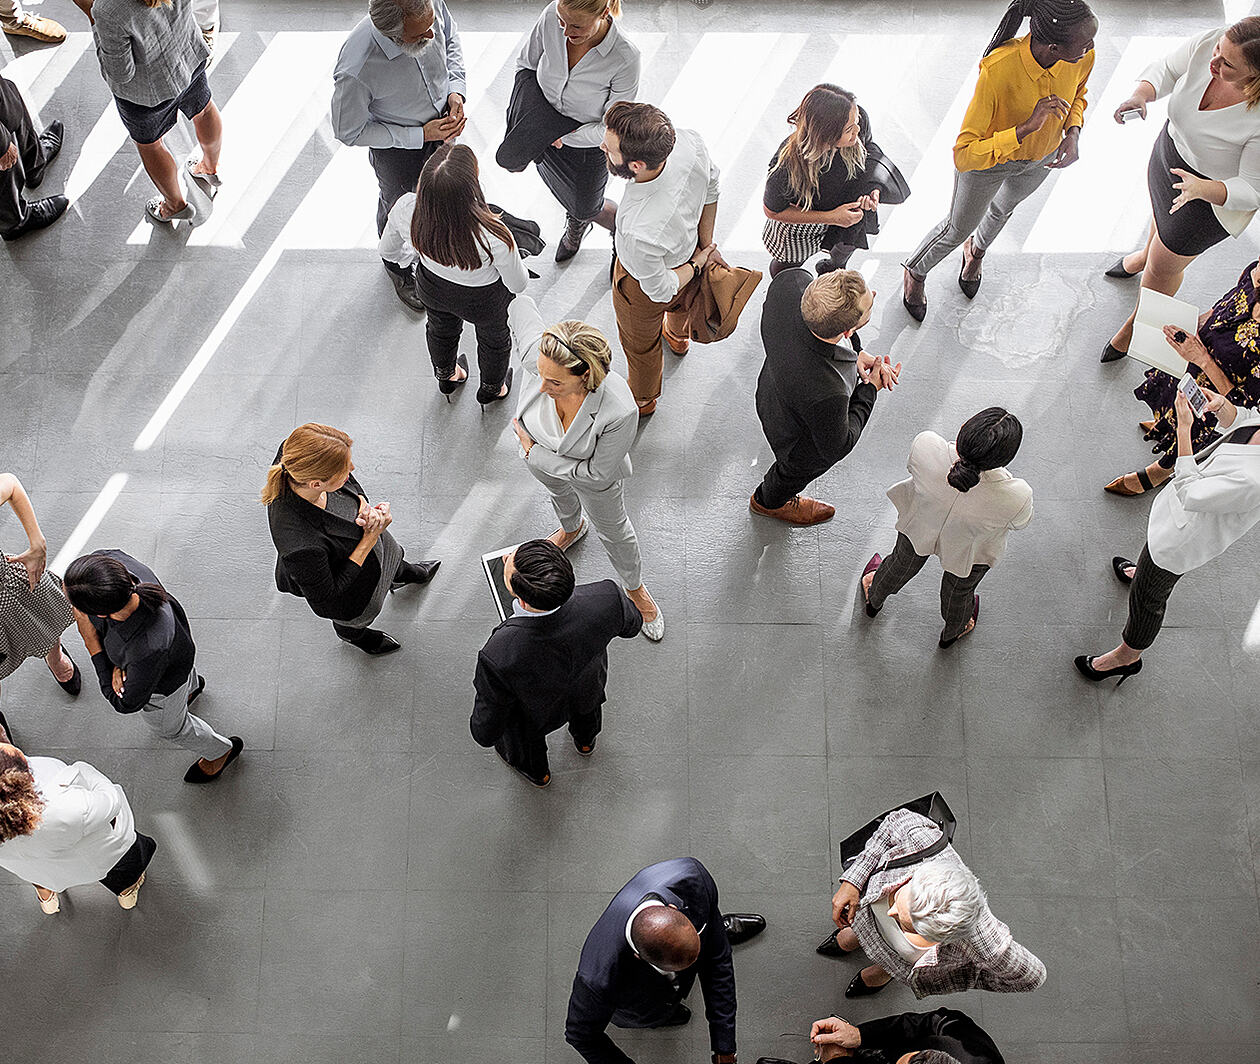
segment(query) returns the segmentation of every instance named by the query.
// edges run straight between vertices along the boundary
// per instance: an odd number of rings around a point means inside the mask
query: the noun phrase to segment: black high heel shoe
[[[457,368],[464,370],[465,376],[460,379],[455,379],[453,374],[448,378],[438,378],[439,392],[447,397],[447,403],[451,402],[450,395],[458,388],[467,383],[468,379],[468,365],[466,356],[460,354],[456,361]]]
[[[1098,670],[1093,667],[1094,656],[1081,655],[1074,659],[1075,666],[1082,676],[1094,683],[1112,677],[1118,677],[1117,687],[1125,681],[1129,676],[1134,675],[1141,671],[1143,662],[1140,658],[1135,662],[1129,665],[1119,666],[1109,670]]]
[[[1134,577],[1125,571],[1130,568],[1136,569],[1136,563],[1131,560],[1118,556],[1112,558],[1112,568],[1118,580],[1124,584],[1131,584]]]
[[[1105,271],[1105,276],[1116,278],[1125,279],[1131,278],[1138,275],[1140,271],[1130,272],[1125,269],[1124,265],[1125,255],[1122,255],[1115,264]]]
[[[487,406],[492,403],[506,398],[510,395],[513,378],[513,368],[509,366],[502,385],[497,389],[488,393],[483,386],[479,387],[476,397],[483,414]]]
[[[1100,357],[1100,362],[1105,364],[1117,361],[1127,356],[1128,351],[1121,351],[1108,342],[1105,346]]]

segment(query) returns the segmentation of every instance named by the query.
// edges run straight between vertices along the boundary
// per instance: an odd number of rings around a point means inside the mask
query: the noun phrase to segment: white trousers
[[[642,585],[642,566],[637,536],[625,509],[622,479],[603,485],[590,485],[552,476],[533,467],[528,467],[535,478],[547,488],[556,514],[566,533],[579,529],[583,510],[600,539],[625,588],[632,591]]]

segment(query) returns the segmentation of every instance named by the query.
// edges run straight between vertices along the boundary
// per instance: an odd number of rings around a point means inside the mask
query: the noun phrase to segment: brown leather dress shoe
[[[773,509],[765,507],[758,503],[754,494],[750,498],[750,511],[765,516],[778,519],[791,524],[806,526],[821,523],[831,519],[835,513],[835,509],[831,505],[803,496],[795,496],[784,505]]]
[[[14,23],[2,25],[3,32],[12,36],[25,36],[40,42],[58,44],[66,39],[67,33],[64,27],[56,21],[29,13],[25,13],[22,19]]]

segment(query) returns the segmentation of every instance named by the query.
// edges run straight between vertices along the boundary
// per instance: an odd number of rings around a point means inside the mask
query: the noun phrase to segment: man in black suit
[[[929,1013],[908,1013],[853,1025],[834,1016],[814,1022],[810,1039],[820,1052],[822,1062],[852,1056],[885,1060],[890,1064],[1004,1064],[1003,1057],[991,1037],[964,1013],[943,1007]],[[792,1064],[777,1058],[760,1058],[757,1064]]]
[[[875,294],[858,271],[836,270],[815,279],[810,272],[800,267],[781,271],[769,286],[761,318],[761,332],[766,355],[756,390],[756,410],[775,459],[749,501],[752,512],[802,526],[829,520],[835,513],[833,506],[799,494],[807,485],[845,457],[855,445],[872,411],[878,390],[892,388],[901,367],[862,351],[857,330],[869,321]]]
[[[35,189],[42,182],[46,169],[61,149],[64,130],[61,122],[54,121],[41,133],[37,133],[23,98],[14,83],[0,76],[0,237],[9,241],[50,225],[65,213],[70,201],[62,194],[27,202],[23,194],[25,189]]]
[[[679,1026],[689,1021],[691,1012],[683,1002],[698,976],[704,996],[714,1064],[734,1064],[736,1057],[735,1026],[736,1008],[735,984],[730,946],[751,938],[765,928],[765,918],[754,914],[720,914],[716,884],[704,866],[695,858],[678,858],[651,865],[638,872],[618,893],[590,931],[582,950],[570,1000],[564,1037],[591,1064],[633,1064],[605,1032],[609,1022],[621,1028],[653,1028]]]
[[[476,699],[470,722],[473,737],[481,746],[493,746],[502,759],[537,787],[546,787],[550,781],[546,735],[567,723],[579,754],[591,756],[601,727],[607,675],[607,646],[614,637],[633,638],[644,624],[638,609],[613,580],[575,587],[573,570],[563,551],[546,538],[524,542],[505,558],[504,581],[515,597],[514,614],[497,627],[479,655],[474,683]]]

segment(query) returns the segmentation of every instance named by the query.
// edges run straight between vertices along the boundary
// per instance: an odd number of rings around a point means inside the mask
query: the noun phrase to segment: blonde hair
[[[857,327],[862,314],[860,299],[868,290],[863,274],[855,270],[840,269],[823,275],[810,283],[803,294],[800,306],[804,323],[816,335],[823,338],[837,337]]]
[[[316,480],[333,480],[347,472],[351,463],[351,438],[341,430],[318,423],[306,423],[293,430],[286,439],[282,447],[280,461],[269,468],[261,499],[262,505],[270,505],[287,490],[291,490],[290,481],[301,484]]]
[[[608,341],[598,329],[587,323],[577,320],[565,320],[549,328],[543,333],[539,343],[539,353],[577,376],[586,375],[585,384],[588,393],[597,390],[606,378],[611,366],[612,354]]]
[[[1242,91],[1247,103],[1247,109],[1252,110],[1260,101],[1260,17],[1250,16],[1231,25],[1225,32],[1226,38],[1239,47],[1244,59],[1252,70],[1252,76],[1242,85]]]
[[[572,12],[596,16],[602,16],[606,9],[613,18],[621,16],[622,10],[620,0],[559,0],[559,4]]]
[[[150,9],[154,9],[171,5],[172,0],[140,0],[144,5]]]

